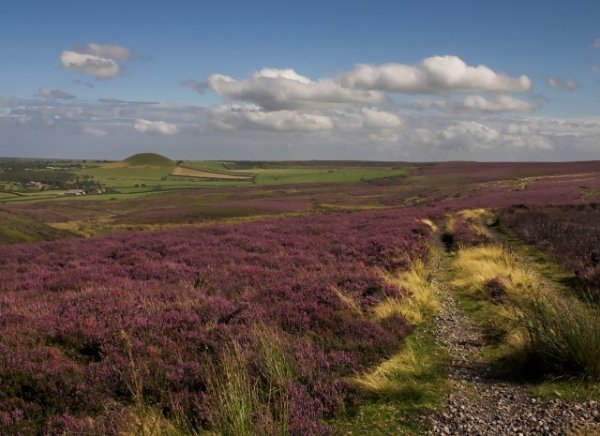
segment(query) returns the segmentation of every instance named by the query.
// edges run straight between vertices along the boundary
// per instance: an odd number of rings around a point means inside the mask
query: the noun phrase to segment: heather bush
[[[484,209],[467,209],[450,216],[447,221],[443,232],[441,236],[442,241],[448,250],[454,250],[463,247],[474,246],[490,242],[492,238],[490,232],[486,227],[492,215]]]
[[[260,425],[267,433],[326,434],[330,431],[322,420],[335,415],[358,395],[345,379],[394,353],[411,328],[400,315],[379,320],[367,314],[383,300],[402,297],[399,289],[382,278],[381,272],[409,268],[413,260],[425,257],[429,228],[420,222],[419,210],[408,209],[279,219],[235,225],[221,225],[154,232],[133,232],[102,237],[0,247],[0,434],[77,432],[128,433],[148,421],[163,429],[186,429],[183,433]],[[233,424],[218,415],[217,400],[242,413]],[[229,384],[237,387],[229,397],[218,397],[216,387]]]
[[[596,298],[600,296],[600,205],[595,203],[585,205],[557,206],[538,207],[516,206],[501,210],[499,216],[503,226],[527,242],[548,253],[559,263],[568,268],[575,271],[582,283]]]

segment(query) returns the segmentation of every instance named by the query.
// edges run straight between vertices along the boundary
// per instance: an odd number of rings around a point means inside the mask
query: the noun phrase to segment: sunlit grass
[[[361,391],[367,395],[370,400],[362,405],[351,414],[338,420],[337,428],[349,434],[372,434],[376,435],[397,434],[422,434],[419,425],[411,421],[411,417],[418,416],[429,413],[441,404],[449,387],[446,372],[447,352],[436,342],[433,331],[433,315],[441,309],[441,303],[436,284],[428,267],[422,261],[416,261],[411,270],[385,276],[386,280],[406,290],[408,294],[400,298],[390,298],[377,305],[372,313],[379,319],[395,316],[403,316],[417,327],[406,340],[399,351],[373,368],[355,376],[351,381]],[[432,251],[432,257],[440,254]]]
[[[377,319],[382,319],[394,316],[401,316],[405,318],[414,325],[418,325],[428,316],[439,311],[442,306],[436,293],[436,286],[429,272],[423,262],[419,261],[415,261],[411,270],[385,276],[387,280],[408,291],[410,295],[398,298],[389,298],[384,300],[374,308],[374,313]]]
[[[422,219],[421,222],[428,226],[431,230],[433,232],[437,232],[438,228],[438,226],[430,219]]]
[[[508,295],[513,298],[519,298],[536,289],[539,285],[539,281],[533,272],[520,266],[513,255],[498,245],[484,245],[482,246],[463,248],[457,253],[452,263],[453,277],[451,283],[454,287],[459,288],[472,296],[480,295],[484,297],[485,285],[491,280],[498,279],[503,285]]]
[[[565,295],[540,278],[535,272],[523,266],[523,262],[512,253],[497,244],[460,249],[455,256],[452,265],[453,279],[451,283],[463,297],[463,305],[487,330],[501,335],[501,340],[496,350],[489,355],[511,363],[510,370],[524,372],[527,377],[540,377],[546,375],[561,377],[579,377],[600,380],[600,307],[590,302],[584,302],[572,295]],[[492,286],[495,293],[501,290],[500,298],[489,290]]]
[[[405,400],[427,402],[435,402],[443,387],[441,380],[444,376],[442,361],[444,354],[435,348],[435,344],[422,335],[414,335],[407,339],[401,351],[383,362],[370,371],[354,378],[354,382],[363,390],[373,396],[384,399]]]

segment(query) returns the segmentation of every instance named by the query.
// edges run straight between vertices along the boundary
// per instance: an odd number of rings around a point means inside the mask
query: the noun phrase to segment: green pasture
[[[347,184],[364,182],[382,178],[407,176],[411,170],[408,165],[374,163],[314,162],[237,162],[215,161],[182,161],[179,166],[202,171],[239,176],[247,176],[250,180],[237,180],[217,179],[170,175],[175,163],[159,155],[143,154],[134,156],[120,164],[96,162],[68,170],[84,178],[90,178],[100,183],[107,192],[103,194],[65,197],[63,190],[27,191],[12,185],[0,192],[0,203],[18,203],[55,200],[74,200],[78,201],[124,199],[131,199],[161,192],[190,189],[276,185],[322,184],[328,183]],[[158,162],[162,165],[131,165],[141,159],[145,162]],[[0,185],[2,180],[0,173]]]
[[[407,176],[409,172],[409,166],[340,166],[332,163],[330,167],[326,162],[322,165],[310,167],[295,166],[288,166],[276,167],[274,163],[265,164],[259,163],[244,165],[238,163],[209,161],[205,162],[185,162],[181,165],[193,169],[218,172],[226,174],[255,176],[254,184],[259,185],[329,183],[355,183],[389,177],[396,177]],[[251,182],[240,182],[245,185]]]

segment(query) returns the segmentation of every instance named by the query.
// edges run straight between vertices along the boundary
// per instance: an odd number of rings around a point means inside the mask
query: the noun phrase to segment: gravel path
[[[495,379],[480,356],[480,350],[483,343],[481,334],[471,320],[466,317],[459,307],[446,286],[441,281],[440,291],[444,300],[444,307],[436,320],[436,339],[451,352],[452,360],[450,364],[449,375],[453,388],[444,408],[429,418],[429,434],[434,435],[584,435],[600,435],[600,404],[594,401],[576,404],[558,400],[540,400],[532,397],[523,386]],[[442,277],[448,259],[440,259],[437,266]]]

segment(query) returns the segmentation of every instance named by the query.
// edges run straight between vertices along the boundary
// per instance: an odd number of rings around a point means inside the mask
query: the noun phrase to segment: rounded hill
[[[175,165],[175,162],[168,158],[159,154],[153,153],[140,153],[131,156],[123,160],[122,163],[128,166],[141,166],[164,167],[170,167]]]

